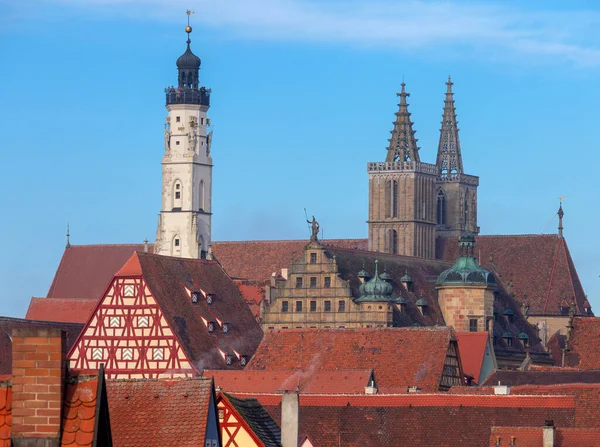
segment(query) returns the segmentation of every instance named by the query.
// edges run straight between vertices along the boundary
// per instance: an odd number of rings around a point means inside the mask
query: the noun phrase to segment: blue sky
[[[483,234],[516,234],[556,232],[558,197],[564,195],[565,235],[591,304],[600,313],[600,261],[597,255],[598,140],[600,56],[600,10],[595,1],[539,1],[519,2],[299,0],[68,0],[22,1],[0,0],[0,53],[2,165],[0,232],[4,236],[0,266],[0,315],[23,316],[31,296],[45,296],[64,249],[66,223],[70,223],[73,244],[131,243],[154,238],[160,203],[160,162],[163,150],[164,88],[176,82],[175,59],[185,50],[185,9],[194,9],[192,48],[202,59],[201,83],[213,89],[210,114],[214,127],[213,240],[294,239],[307,237],[304,207],[320,221],[325,237],[366,237],[367,201],[367,161],[383,161],[403,75],[423,161],[434,162],[447,75],[453,76],[465,171],[480,176],[479,221]]]

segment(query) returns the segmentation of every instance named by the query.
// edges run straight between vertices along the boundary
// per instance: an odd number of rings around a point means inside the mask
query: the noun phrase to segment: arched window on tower
[[[437,195],[437,225],[446,225],[446,197],[444,191],[440,188]]]
[[[175,235],[173,238],[172,243],[172,248],[171,252],[172,256],[180,256],[181,254],[181,241],[179,236]]]
[[[385,218],[394,217],[398,217],[398,182],[395,180],[386,180],[385,185]]]
[[[392,229],[390,229],[387,233],[387,252],[390,253],[397,254],[398,252],[398,234],[396,230]]]
[[[204,212],[205,208],[205,187],[204,182],[205,181],[201,180],[199,186],[199,210]]]
[[[182,207],[182,196],[183,192],[182,187],[182,183],[178,180],[174,182],[173,197],[173,211],[181,211]]]
[[[398,182],[397,180],[393,180],[391,184],[391,211],[392,217],[398,217]]]

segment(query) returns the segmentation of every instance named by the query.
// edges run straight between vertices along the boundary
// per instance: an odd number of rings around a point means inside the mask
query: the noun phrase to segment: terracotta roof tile
[[[360,396],[300,395],[300,432],[309,436],[317,446],[372,446],[409,445],[419,447],[455,446],[468,447],[478,447],[489,444],[491,426],[506,425],[543,425],[548,418],[561,427],[573,427],[576,400],[571,396],[483,396],[440,394],[416,394],[399,395],[364,395]],[[280,395],[255,395],[277,423],[281,421]]]
[[[77,447],[92,446],[94,435],[94,431],[96,420],[96,408],[98,385],[98,376],[94,377],[81,377],[76,379],[70,380],[67,385],[63,409],[62,432],[61,444],[63,447],[68,446]]]
[[[526,385],[547,385],[577,383],[600,383],[600,370],[596,371],[581,371],[570,369],[553,368],[551,369],[536,369],[527,371],[521,370],[496,370],[481,384],[484,386],[491,386],[495,385],[499,382],[503,385],[513,386]]]
[[[444,327],[432,328],[343,329],[294,329],[268,332],[248,365],[246,370],[278,370],[329,371],[350,368],[364,370],[373,368],[376,382],[381,392],[400,392],[411,386],[417,386],[425,391],[438,391],[447,352],[453,336],[451,329]]]
[[[265,292],[266,282],[249,281],[243,280],[235,280],[234,282],[237,284],[238,288],[246,303],[255,317],[256,318],[260,318],[260,305],[265,296]]]
[[[106,382],[113,440],[115,446],[146,447],[174,445],[181,446],[204,446],[209,408],[213,391],[211,380],[195,378],[179,380],[119,380]]]
[[[38,298],[32,297],[25,319],[29,320],[46,321],[77,323],[85,324],[94,308],[97,300],[81,299]]]
[[[486,352],[486,348],[489,338],[488,332],[456,332],[463,371],[467,375],[471,376],[476,383],[479,384],[481,371]]]
[[[48,293],[47,298],[73,298],[97,300],[104,291],[107,285],[116,272],[131,256],[134,251],[144,252],[144,244],[103,244],[101,245],[73,245],[65,250]],[[148,248],[152,252],[152,245]]]
[[[5,317],[0,317],[0,375],[8,375],[12,373],[12,345],[10,335],[13,329],[28,328],[58,328],[62,330],[66,333],[66,345],[68,350],[72,346],[83,328],[83,324],[42,321],[36,321]]]
[[[236,285],[216,261],[184,259],[143,253],[137,253],[144,278],[171,327],[196,370],[200,372],[205,368],[224,368],[241,369],[240,361],[236,360],[228,367],[220,351],[233,356],[237,353],[250,357],[255,351],[263,336],[260,326],[245,303]],[[210,306],[203,298],[196,304],[192,304],[189,296],[182,283],[193,289],[197,287],[215,295]],[[219,329],[209,334],[202,317],[213,321],[217,319],[230,324],[227,334]]]
[[[543,427],[493,427],[491,432],[489,444],[490,447],[511,447],[511,442],[514,442],[514,447],[538,447],[542,445],[543,441]],[[600,430],[596,429],[566,428],[555,428],[555,440],[554,447],[569,447],[573,446],[600,447]]]
[[[7,381],[0,380],[0,447],[10,447],[11,445],[12,408],[12,388],[9,382]]]
[[[600,370],[600,318],[584,317],[575,317],[573,323],[573,329],[568,351],[566,366],[570,366],[588,370],[593,369]]]
[[[222,388],[225,392],[260,393],[274,393],[278,391],[298,389],[302,393],[349,394],[353,393],[364,394],[365,388],[369,383],[372,373],[371,369],[363,370],[350,370],[318,371],[314,369],[306,371],[292,371],[288,370],[280,371],[253,371],[246,369],[241,371],[211,370],[204,370],[204,376],[213,378],[216,386]]]
[[[479,255],[480,264],[496,273],[497,279],[506,286],[511,283],[511,291],[518,301],[527,301],[530,306],[529,314],[544,315],[561,315],[560,304],[565,296],[570,300],[574,297],[576,301],[579,315],[584,313],[585,294],[564,238],[560,238],[556,235],[529,235],[481,236],[477,237],[475,250]],[[458,256],[458,247],[455,238],[437,238],[436,243],[436,252],[438,257],[452,262]]]
[[[212,249],[216,259],[221,263],[231,277],[256,281],[268,281],[273,273],[277,273],[283,268],[288,268],[291,262],[302,255],[303,248],[310,242],[306,240],[278,240],[270,241],[259,241],[213,242]],[[347,248],[354,248],[367,249],[367,239],[333,239],[331,240],[321,240],[321,244]]]

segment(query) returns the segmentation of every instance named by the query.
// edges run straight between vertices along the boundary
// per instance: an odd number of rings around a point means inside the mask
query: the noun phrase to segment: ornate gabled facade
[[[235,284],[215,261],[201,260],[187,260],[144,253],[135,253],[114,277],[68,355],[71,368],[75,370],[94,369],[105,363],[107,378],[163,378],[198,376],[205,367],[241,369],[257,347],[263,334],[250,310],[243,300]]]
[[[479,232],[477,224],[477,189],[479,182],[479,177],[464,174],[457,120],[452,88],[453,84],[449,76],[447,83],[447,89],[443,112],[436,164],[437,170],[436,194],[435,198],[436,204],[436,236],[458,237],[462,231]]]
[[[211,243],[211,218],[212,160],[210,152],[211,133],[206,131],[210,125],[207,114],[210,104],[210,90],[199,85],[200,58],[193,54],[190,48],[190,34],[192,29],[189,25],[185,28],[188,35],[186,52],[177,60],[178,76],[178,86],[166,88],[166,106],[168,113],[165,125],[165,151],[162,163],[162,207],[159,217],[155,247],[155,253],[172,256],[188,258],[205,258]]]
[[[406,99],[407,95],[404,82],[400,94],[400,102],[388,148],[385,162],[369,162],[367,168],[369,175],[369,250],[411,256],[435,258],[435,205],[431,198],[435,194],[436,166],[421,162]]]

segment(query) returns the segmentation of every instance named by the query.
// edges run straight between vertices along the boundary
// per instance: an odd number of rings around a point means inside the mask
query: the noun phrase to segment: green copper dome
[[[400,281],[403,283],[410,283],[413,281],[411,276],[408,273],[407,269],[405,269],[405,274],[401,277]]]
[[[357,303],[364,302],[387,302],[391,300],[391,296],[393,289],[392,285],[380,278],[378,274],[378,261],[375,261],[375,274],[370,280],[362,284],[359,289],[360,296],[356,301]]]
[[[453,266],[440,274],[437,281],[437,286],[458,285],[482,285],[495,286],[496,283],[494,275],[480,266],[473,255],[474,241],[475,239],[473,233],[463,233],[459,239],[460,255]]]

